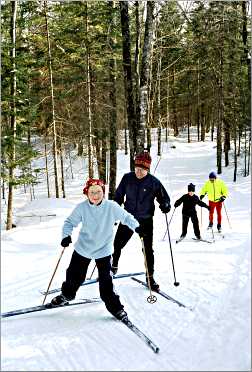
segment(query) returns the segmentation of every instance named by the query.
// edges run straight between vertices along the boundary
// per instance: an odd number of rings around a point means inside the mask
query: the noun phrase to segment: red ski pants
[[[221,225],[221,221],[222,215],[221,217],[222,202],[218,201],[218,202],[209,201],[209,205],[210,209],[209,214],[209,222],[212,223],[213,223],[213,217],[215,208],[216,208],[217,214],[217,223]]]

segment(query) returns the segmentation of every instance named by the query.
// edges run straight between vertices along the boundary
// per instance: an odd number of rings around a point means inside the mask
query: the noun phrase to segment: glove
[[[135,230],[135,232],[139,234],[140,238],[143,238],[146,234],[146,233],[143,228],[143,226],[139,225]]]
[[[176,208],[178,207],[178,203],[176,201],[174,204],[175,209]]]
[[[169,213],[169,212],[171,208],[170,204],[166,203],[165,204],[161,204],[159,207],[163,214],[164,213]]]
[[[206,195],[200,195],[200,200],[202,200],[205,196]]]
[[[220,202],[224,202],[226,198],[225,196],[221,196],[219,200]]]
[[[207,206],[208,210],[209,212],[211,208],[210,207],[210,206]]]
[[[61,242],[61,246],[64,247],[68,247],[71,242],[72,244],[72,241],[71,236],[66,236],[68,237],[63,238]]]

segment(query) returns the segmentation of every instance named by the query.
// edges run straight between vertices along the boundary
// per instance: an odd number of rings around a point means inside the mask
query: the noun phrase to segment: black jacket
[[[195,207],[197,205],[209,209],[209,207],[205,203],[200,200],[198,196],[194,194],[195,195],[190,196],[189,194],[184,194],[181,198],[176,201],[174,205],[176,208],[182,203],[183,203],[182,214],[189,216],[192,216],[197,214]]]
[[[135,218],[139,220],[148,218],[153,217],[155,208],[154,201],[155,198],[161,206],[166,205],[170,206],[170,199],[165,189],[159,180],[154,176],[148,173],[144,178],[140,179],[136,178],[135,172],[131,172],[124,175],[115,193],[114,200],[120,205],[124,204],[125,210],[132,214]]]

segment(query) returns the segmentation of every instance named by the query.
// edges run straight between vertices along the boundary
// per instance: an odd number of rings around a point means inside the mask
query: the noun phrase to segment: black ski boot
[[[51,300],[51,304],[53,307],[62,306],[68,303],[70,301],[63,295],[61,294],[55,297]]]
[[[213,223],[211,222],[209,222],[208,229],[211,229],[213,227]]]
[[[197,240],[201,240],[202,239],[201,236],[196,236],[196,237]]]
[[[128,317],[126,311],[125,311],[123,309],[119,310],[117,313],[116,312],[114,316],[119,320],[124,322],[128,321]]]
[[[221,224],[217,224],[217,229],[220,234],[222,230],[221,228]]]
[[[147,277],[146,278],[146,282],[149,288],[149,282],[150,284],[151,290],[156,291],[160,290],[159,289],[159,286],[155,281],[153,277],[154,276],[149,276],[149,281]]]

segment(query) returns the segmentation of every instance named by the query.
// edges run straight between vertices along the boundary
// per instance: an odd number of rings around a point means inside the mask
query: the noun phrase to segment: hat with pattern
[[[102,187],[103,193],[105,193],[105,185],[103,181],[104,180],[96,179],[89,178],[87,181],[83,190],[83,194],[87,195],[88,193],[89,186],[90,187],[96,185],[98,185]]]

